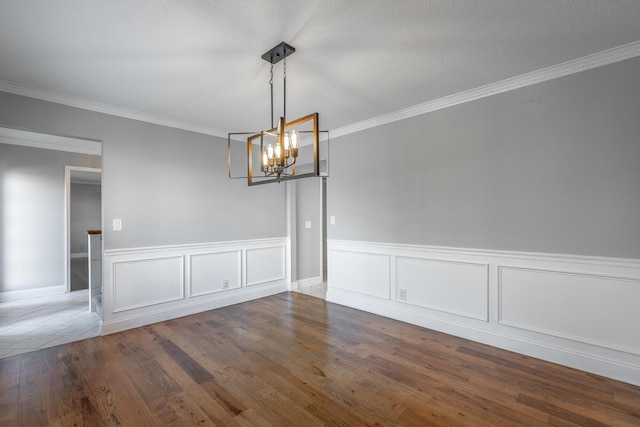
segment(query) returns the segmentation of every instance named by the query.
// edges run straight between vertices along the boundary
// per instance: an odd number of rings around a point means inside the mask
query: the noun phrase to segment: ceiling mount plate
[[[282,42],[268,51],[262,55],[262,59],[273,64],[277,63],[291,54],[295,52],[295,48],[289,45],[284,42]]]

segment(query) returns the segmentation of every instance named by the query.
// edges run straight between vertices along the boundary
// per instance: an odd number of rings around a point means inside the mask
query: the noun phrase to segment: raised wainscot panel
[[[181,256],[119,262],[113,263],[113,292],[114,296],[113,313],[183,299],[184,297],[184,258]]]
[[[329,270],[331,286],[345,290],[380,298],[390,299],[390,256],[386,254],[381,254],[336,250],[332,250],[330,254],[330,265]]]
[[[640,280],[565,272],[503,267],[499,267],[499,299],[500,323],[507,325],[623,351],[640,355],[640,312],[638,305],[640,298]]]
[[[246,250],[246,268],[247,286],[259,284],[279,280],[283,280],[286,278],[285,265],[285,246],[277,246],[279,247],[255,248]]]
[[[488,322],[488,264],[481,264],[433,259],[398,256],[396,260],[396,279],[397,295],[400,296],[400,289],[406,291],[406,300],[401,301],[406,303],[453,314],[460,315]]]
[[[236,289],[241,287],[241,250],[230,251],[189,255],[190,271],[190,289],[189,296],[193,297],[198,296],[205,295],[230,289]]]

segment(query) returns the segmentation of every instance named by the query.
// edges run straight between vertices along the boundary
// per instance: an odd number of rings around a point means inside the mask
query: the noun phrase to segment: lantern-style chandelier
[[[271,112],[270,117],[271,125],[270,129],[256,132],[233,132],[228,134],[228,169],[230,178],[246,178],[232,175],[232,141],[234,136],[247,135],[247,173],[248,185],[276,182],[314,176],[328,176],[327,162],[328,152],[322,161],[320,154],[320,133],[326,133],[326,152],[328,149],[328,131],[319,131],[318,126],[319,113],[313,113],[290,122],[286,122],[286,58],[295,52],[294,48],[283,41],[260,57],[270,63],[270,72]],[[283,112],[274,126],[274,96],[273,73],[274,65],[283,60]]]

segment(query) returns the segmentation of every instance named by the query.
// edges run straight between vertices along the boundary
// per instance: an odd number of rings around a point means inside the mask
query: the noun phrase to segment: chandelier
[[[286,117],[286,58],[295,52],[294,48],[283,41],[260,57],[270,63],[270,77],[269,81],[271,106],[270,115],[270,128],[266,130],[250,132],[234,132],[228,133],[228,169],[230,178],[247,178],[249,185],[277,182],[314,176],[328,176],[327,162],[328,156],[328,132],[318,130],[318,113],[313,113],[303,117],[287,122]],[[247,136],[247,176],[232,176],[232,140],[240,135]],[[273,75],[274,65],[283,62],[283,110],[274,126],[274,92]],[[319,133],[326,133],[326,153],[323,152],[325,158],[321,161]]]

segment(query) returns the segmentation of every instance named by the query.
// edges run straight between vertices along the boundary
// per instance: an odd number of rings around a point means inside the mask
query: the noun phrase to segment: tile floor
[[[0,302],[0,358],[6,357],[70,342],[98,336],[102,333],[98,314],[89,312],[89,290],[82,290],[64,294],[4,302]]]

